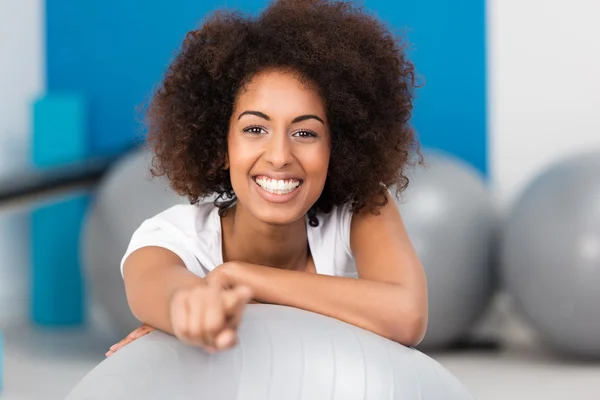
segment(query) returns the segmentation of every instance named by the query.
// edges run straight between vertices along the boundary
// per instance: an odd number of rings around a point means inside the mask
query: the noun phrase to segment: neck
[[[305,267],[308,254],[306,224],[304,218],[300,219],[289,225],[281,226],[269,225],[257,220],[239,204],[229,209],[226,216],[222,218],[223,236],[223,261],[237,261],[283,269],[300,269]]]

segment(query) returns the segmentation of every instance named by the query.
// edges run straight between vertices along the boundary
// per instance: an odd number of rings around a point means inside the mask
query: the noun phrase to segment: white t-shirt
[[[145,246],[156,246],[166,248],[179,256],[189,270],[199,276],[204,277],[207,273],[223,263],[222,254],[222,239],[221,222],[217,207],[210,202],[202,202],[194,205],[184,204],[174,206],[143,222],[132,236],[126,252],[121,261],[121,274],[123,270],[123,262],[134,251]],[[356,265],[350,247],[350,227],[352,215],[349,205],[334,207],[330,214],[318,214],[319,226],[313,228],[307,223],[307,232],[309,245],[317,273],[325,275],[351,277],[357,277]]]

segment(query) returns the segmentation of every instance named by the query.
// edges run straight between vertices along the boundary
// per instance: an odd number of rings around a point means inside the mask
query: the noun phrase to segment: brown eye
[[[264,132],[264,130],[262,127],[258,126],[251,126],[244,129],[243,128],[243,132],[248,133],[255,135],[256,135],[260,134]]]
[[[317,136],[316,134],[310,131],[303,130],[294,133],[294,136],[305,138],[312,138]]]

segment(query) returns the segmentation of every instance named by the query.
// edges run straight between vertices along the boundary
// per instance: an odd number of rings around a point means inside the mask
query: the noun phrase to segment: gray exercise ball
[[[129,400],[133,399],[158,400],[211,399],[226,400],[281,399],[406,400],[470,400],[474,399],[458,379],[433,359],[414,349],[403,346],[368,331],[326,316],[290,307],[257,304],[248,305],[239,329],[239,343],[230,350],[210,355],[195,347],[189,347],[174,337],[158,331],[153,332],[131,343],[99,364],[68,395],[67,400],[94,399]]]
[[[503,279],[518,308],[537,330],[543,341],[552,348],[562,353],[575,356],[600,357],[600,151],[578,155],[558,162],[533,179],[511,208],[507,219],[502,254]]]
[[[164,179],[152,178],[150,174],[151,153],[144,150],[137,150],[126,155],[114,164],[97,187],[94,200],[86,217],[82,241],[83,251],[83,262],[87,284],[90,290],[91,308],[92,315],[101,320],[101,324],[114,340],[121,338],[141,324],[132,314],[128,305],[119,266],[133,233],[145,219],[149,218],[174,205],[186,202],[184,198],[178,196],[173,193]]]
[[[444,348],[463,338],[487,309],[496,287],[495,264],[499,221],[495,206],[483,176],[467,163],[453,156],[440,151],[430,150],[424,152],[425,166],[420,166],[409,174],[409,186],[397,201],[409,236],[421,261],[427,277],[429,300],[429,323],[425,337],[419,347],[429,349]]]

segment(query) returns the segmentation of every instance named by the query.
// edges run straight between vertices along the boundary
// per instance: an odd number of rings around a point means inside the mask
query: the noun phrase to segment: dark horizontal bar
[[[75,186],[95,184],[102,178],[112,164],[116,161],[116,157],[106,157],[108,158],[93,159],[53,168],[45,169],[23,171],[4,178],[0,178],[0,207],[4,203],[9,202],[13,203],[33,196],[37,196]]]

